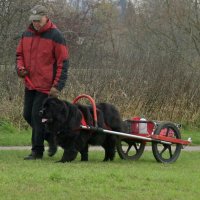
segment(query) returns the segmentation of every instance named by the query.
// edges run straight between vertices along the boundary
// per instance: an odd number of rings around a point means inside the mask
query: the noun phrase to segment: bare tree
[[[62,31],[70,48],[70,64],[69,79],[66,87],[62,94],[62,98],[70,100],[81,93],[86,93],[95,97],[97,101],[107,101],[116,104],[124,117],[130,117],[142,114],[149,118],[154,119],[179,121],[186,123],[192,123],[199,126],[200,109],[200,87],[198,83],[200,75],[200,70],[199,66],[200,56],[199,21],[200,3],[198,0],[165,0],[119,1],[123,8],[124,16],[122,21],[120,17],[119,5],[110,0],[94,1],[90,1],[78,0],[80,1],[65,0],[43,1],[35,0],[31,2],[23,0],[0,0],[0,56],[1,60],[0,89],[1,98],[0,103],[0,109],[3,114],[3,118],[7,118],[17,123],[23,122],[21,117],[19,105],[21,106],[23,90],[23,84],[18,80],[14,70],[15,60],[15,50],[18,40],[28,24],[29,9],[36,3],[46,4],[50,12],[50,17]]]

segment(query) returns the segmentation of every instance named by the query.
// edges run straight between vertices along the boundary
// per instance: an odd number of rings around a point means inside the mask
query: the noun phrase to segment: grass
[[[181,131],[181,135],[183,139],[188,139],[190,136],[192,139],[192,145],[200,145],[200,130],[190,130],[186,129],[188,130],[183,130]]]
[[[32,199],[60,199],[70,199],[74,200],[79,199],[89,200],[94,199],[96,200],[101,199],[115,200],[122,199],[134,199],[141,200],[145,199],[152,200],[183,200],[187,199],[194,200],[199,199],[200,192],[199,189],[200,181],[199,177],[200,171],[200,167],[199,152],[183,152],[175,164],[161,164],[156,162],[151,152],[145,152],[140,160],[136,162],[126,161],[122,160],[117,156],[114,162],[100,162],[103,158],[103,152],[90,152],[90,162],[80,162],[78,157],[74,162],[62,164],[53,162],[61,157],[61,151],[53,158],[49,158],[45,155],[44,160],[28,161],[22,161],[23,156],[30,152],[26,151],[0,151],[0,159],[1,157],[0,168],[1,172],[0,179],[0,192],[2,200],[7,199],[23,200]]]
[[[31,143],[31,130],[20,130],[15,127],[11,124],[7,122],[3,121],[0,121],[0,146],[18,146],[22,145],[22,146],[26,145],[30,145]]]
[[[172,164],[165,164],[157,163],[153,156],[152,152],[145,152],[138,162],[121,160],[117,154],[115,161],[106,163],[102,161],[104,152],[90,152],[90,162],[80,162],[80,156],[74,162],[62,164],[54,162],[60,159],[63,151],[59,150],[55,157],[49,158],[45,153],[44,160],[28,161],[24,161],[23,157],[27,155],[31,151],[12,151],[0,150],[0,196],[2,200],[24,200],[29,199],[33,200],[70,199],[74,200],[78,199],[91,200],[105,199],[112,200],[125,199],[129,200],[136,199],[141,200],[145,199],[152,200],[183,200],[187,199],[194,200],[198,199],[200,194],[199,188],[200,182],[199,176],[200,172],[200,167],[199,152],[182,152],[178,160]],[[30,145],[31,130],[24,130],[20,131],[10,124],[5,122],[0,122],[0,146],[25,145]],[[193,140],[193,145],[200,145],[199,131],[182,130],[182,138],[186,139],[191,136]]]
[[[0,121],[0,146],[23,146],[30,145],[31,143],[31,131],[30,129],[26,130],[20,130],[15,127],[11,124],[3,121],[4,122]],[[200,145],[200,131],[198,130],[192,130],[186,129],[188,130],[181,130],[182,139],[186,139],[187,140],[190,136],[192,139],[192,145]]]

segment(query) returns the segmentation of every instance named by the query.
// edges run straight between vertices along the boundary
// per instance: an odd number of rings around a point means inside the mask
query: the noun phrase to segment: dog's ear
[[[64,101],[58,99],[53,97],[48,97],[43,103],[43,109],[44,109],[48,110],[51,114],[53,118],[57,119],[58,121],[62,122],[66,121],[66,120],[68,117],[68,109],[66,109],[64,108],[68,106],[66,106]]]
[[[56,98],[48,97],[43,101],[42,106],[42,108],[51,109],[52,111],[51,107],[54,107],[52,108],[57,107],[57,103],[58,105],[57,100]]]

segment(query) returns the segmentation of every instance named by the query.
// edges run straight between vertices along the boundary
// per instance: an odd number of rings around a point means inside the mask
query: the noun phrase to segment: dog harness
[[[80,111],[82,116],[81,123],[82,126],[88,126],[84,116],[82,112]]]

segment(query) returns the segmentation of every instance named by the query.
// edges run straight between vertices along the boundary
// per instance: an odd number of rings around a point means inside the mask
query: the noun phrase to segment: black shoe
[[[24,156],[24,160],[31,160],[42,159],[43,158],[43,154],[37,154],[34,152],[31,153],[31,154],[25,157]]]
[[[48,156],[52,157],[53,156],[56,154],[57,150],[57,146],[55,145],[49,145],[48,154]]]

